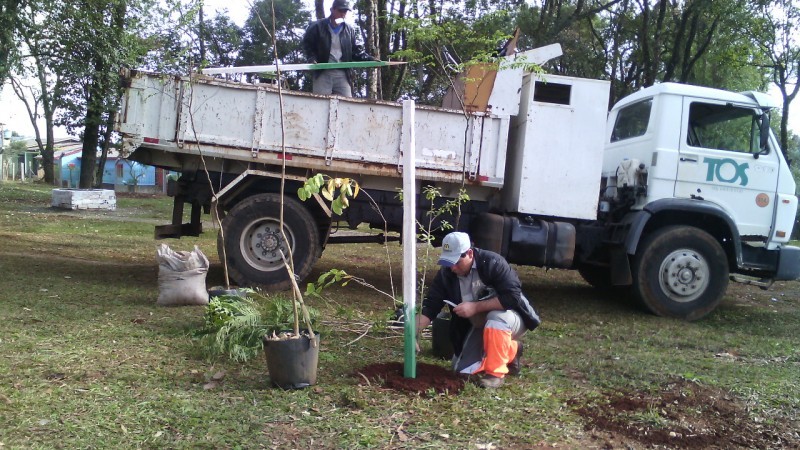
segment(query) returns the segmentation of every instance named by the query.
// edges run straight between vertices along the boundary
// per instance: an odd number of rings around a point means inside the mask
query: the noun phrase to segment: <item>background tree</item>
[[[524,50],[557,42],[563,45],[565,56],[550,62],[548,70],[558,74],[611,80],[611,103],[633,91],[661,81],[675,81],[736,90],[765,90],[771,79],[781,90],[784,101],[780,135],[784,150],[791,146],[787,132],[789,105],[797,93],[797,44],[798,0],[712,0],[669,1],[623,0],[501,0],[427,0],[354,0],[354,15],[369,53],[378,57],[405,60],[407,65],[357,73],[354,90],[388,100],[412,98],[421,103],[438,104],[464,63],[489,58],[517,26],[522,32],[517,48]],[[102,160],[93,175],[91,168],[98,148],[107,149],[114,141],[112,124],[118,104],[118,72],[123,66],[184,75],[204,66],[256,65],[273,63],[275,47],[282,63],[301,62],[299,42],[312,16],[301,0],[274,0],[276,36],[272,36],[272,0],[255,1],[244,27],[238,27],[224,14],[209,18],[200,12],[198,0],[82,0],[60,3],[53,0],[0,0],[0,23],[7,23],[15,10],[14,25],[0,30],[0,51],[9,47],[9,36],[17,36],[10,47],[20,51],[0,54],[0,76],[17,54],[19,63],[12,72],[18,92],[27,95],[31,117],[44,117],[48,131],[58,123],[84,136],[82,187],[101,180]],[[52,176],[52,136],[37,130],[47,179]],[[301,74],[288,72],[286,82],[290,89],[309,89]],[[314,16],[325,17],[331,2],[314,1]]]
[[[751,37],[757,44],[768,62],[772,80],[781,93],[783,106],[782,111],[780,133],[780,142],[786,158],[788,159],[789,139],[788,123],[791,103],[795,99],[800,88],[798,66],[800,62],[800,30],[800,3],[796,0],[762,0],[755,4],[753,10],[757,26],[751,29]]]
[[[243,28],[243,37],[240,56],[238,65],[262,65],[275,63],[273,46],[277,45],[277,54],[282,63],[287,64],[303,62],[304,58],[300,45],[305,30],[310,20],[310,13],[304,9],[302,0],[258,0],[254,3],[249,16]],[[299,89],[303,85],[302,81],[303,74],[295,72],[286,72],[282,74],[290,89]],[[272,36],[273,18],[273,1],[274,3],[276,36]]]
[[[20,38],[20,64],[13,74],[13,84],[15,91],[27,108],[42,156],[46,182],[53,183],[53,128],[56,124],[65,126],[70,132],[81,134],[84,142],[81,168],[80,187],[87,188],[94,185],[97,153],[98,146],[107,149],[110,141],[114,114],[118,108],[119,88],[119,70],[125,66],[136,66],[147,51],[142,34],[153,29],[153,22],[146,26],[141,19],[151,14],[158,19],[160,11],[155,0],[124,1],[120,0],[83,0],[76,2],[60,2],[52,0],[27,0],[18,17],[17,28]],[[44,140],[37,124],[39,117],[45,120]]]
[[[10,69],[18,50],[17,31],[17,17],[21,9],[26,7],[25,2],[21,0],[0,0],[0,87],[4,84],[9,73]]]
[[[409,66],[394,77],[385,77],[391,85],[383,88],[384,96],[413,98],[424,104],[439,104],[454,79],[469,61],[486,61],[511,34],[515,28],[508,12],[491,8],[470,14],[458,8],[442,8],[435,4],[413,4],[406,18],[394,18],[392,25],[396,33],[391,40],[392,57],[407,61]],[[438,13],[444,9],[444,14]]]
[[[789,139],[787,147],[787,151],[789,158],[795,163],[790,166],[797,187],[800,186],[800,161],[800,136],[790,132],[789,135]],[[795,225],[793,229],[793,239],[800,239],[800,210],[797,210]]]
[[[314,8],[315,16],[317,20],[321,19],[327,16],[327,12],[325,8],[324,0],[314,0]]]
[[[209,20],[205,20],[200,30],[198,40],[206,50],[204,56],[201,52],[201,60],[204,66],[215,67],[223,67],[236,65],[239,58],[239,53],[243,43],[244,31],[234,23],[231,20],[227,15],[217,15]]]
[[[148,39],[146,32],[168,23],[175,8],[175,4],[146,0],[131,1],[119,0],[84,0],[76,2],[71,2],[60,11],[59,21],[70,25],[60,37],[65,47],[58,70],[63,74],[67,88],[65,94],[60,97],[58,123],[74,131],[80,130],[83,140],[80,180],[80,188],[89,188],[101,184],[104,161],[111,145],[113,126],[120,99],[120,72],[122,68],[139,66],[148,52],[158,51],[157,40]],[[189,15],[187,20],[191,20],[195,15]],[[196,5],[189,11],[196,12]],[[98,149],[100,153],[99,162],[97,157]]]
[[[65,86],[61,71],[57,69],[64,45],[51,30],[61,25],[56,21],[56,14],[63,5],[56,1],[44,0],[30,0],[21,5],[16,21],[16,31],[20,39],[18,43],[19,60],[10,74],[9,80],[16,95],[24,104],[33,128],[37,145],[41,154],[45,181],[52,184],[54,180],[53,155],[54,138],[53,131],[57,100],[63,95]],[[38,124],[41,117],[45,122],[45,129],[41,130]]]
[[[612,84],[610,99],[611,105],[624,96],[656,82],[673,81],[721,87],[748,85],[750,89],[762,87],[764,71],[753,67],[753,56],[757,51],[741,30],[753,26],[746,0],[697,0],[682,2],[630,0],[600,2],[564,1],[547,1],[520,7],[517,22],[523,32],[522,49],[557,42],[561,43],[568,58],[560,58],[550,64],[554,71],[565,75],[609,79]],[[541,41],[534,45],[531,36],[537,36]]]
[[[378,16],[378,0],[361,0],[359,3],[359,12],[364,10],[364,14],[359,13],[358,20],[366,52],[379,60],[383,59],[380,49],[379,37],[380,35]],[[381,98],[380,79],[380,73],[379,69],[375,68],[367,70],[367,97],[375,99]]]

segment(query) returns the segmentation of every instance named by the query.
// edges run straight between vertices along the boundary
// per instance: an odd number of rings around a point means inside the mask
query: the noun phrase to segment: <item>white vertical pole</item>
[[[404,377],[409,378],[416,378],[416,298],[416,200],[415,163],[415,101],[406,99],[403,103],[403,120],[401,146],[403,154],[403,227],[402,239],[403,249],[403,281],[405,354],[404,363]]]

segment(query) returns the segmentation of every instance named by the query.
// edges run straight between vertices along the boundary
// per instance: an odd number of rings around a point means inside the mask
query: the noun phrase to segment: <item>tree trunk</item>
[[[376,0],[367,0],[368,6],[368,10],[366,19],[367,27],[367,36],[366,49],[369,54],[375,58],[380,60],[382,56],[380,50],[379,39],[380,33],[378,27],[378,12]],[[380,89],[380,69],[375,68],[368,71],[368,98],[375,99],[381,98],[379,93]]]
[[[316,20],[322,19],[326,17],[326,12],[324,8],[324,0],[314,0]]]
[[[785,160],[789,161],[788,136],[789,109],[791,101],[784,95],[783,102],[783,113],[781,116],[780,139],[780,143],[782,152]]]
[[[105,64],[98,58],[95,62],[94,67],[95,71],[89,89],[89,97],[87,103],[87,109],[85,123],[80,176],[79,187],[83,189],[88,189],[94,187],[94,178],[95,174],[100,124],[102,120],[102,109],[104,94],[102,77],[105,72]]]
[[[393,53],[407,48],[406,30],[392,30],[392,22],[390,22],[390,10],[385,1],[377,1],[377,8],[378,13],[377,18],[378,23],[377,28],[379,33],[377,41],[381,57],[386,58]],[[399,97],[403,79],[404,79],[407,72],[407,65],[402,65],[391,68],[383,68],[380,73],[381,79],[380,84],[381,98],[385,100],[394,100]],[[399,0],[397,13],[391,15],[396,20],[403,20],[407,15],[407,0]],[[395,8],[392,4],[392,10]]]
[[[46,120],[46,127],[47,125],[46,134],[47,135],[45,147],[39,149],[42,156],[42,162],[44,173],[44,180],[47,184],[54,185],[55,181],[54,174],[54,136],[52,114]]]
[[[205,41],[207,37],[205,32],[204,13],[203,3],[201,1],[198,13],[198,28],[200,59],[199,64],[202,64],[206,62],[206,50]]]
[[[95,178],[95,188],[102,188],[105,165],[107,160],[107,157],[110,146],[111,135],[113,131],[113,127],[116,115],[114,111],[109,111],[107,117],[104,133],[103,144],[100,157],[99,158]]]

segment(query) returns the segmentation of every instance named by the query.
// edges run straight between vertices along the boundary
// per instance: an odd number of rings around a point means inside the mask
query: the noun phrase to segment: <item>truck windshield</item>
[[[697,102],[693,102],[690,107],[689,120],[689,128],[687,136],[687,142],[690,146],[747,153],[759,153],[760,132],[759,117],[753,109],[721,104],[712,104]]]

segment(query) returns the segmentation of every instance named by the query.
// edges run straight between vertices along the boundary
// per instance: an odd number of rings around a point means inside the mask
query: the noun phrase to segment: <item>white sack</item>
[[[156,259],[159,265],[159,273],[158,280],[159,288],[158,305],[167,306],[198,305],[208,305],[209,298],[205,281],[209,266],[209,260],[196,245],[191,252],[184,251],[176,252],[170,249],[168,245],[162,243],[157,250]]]

